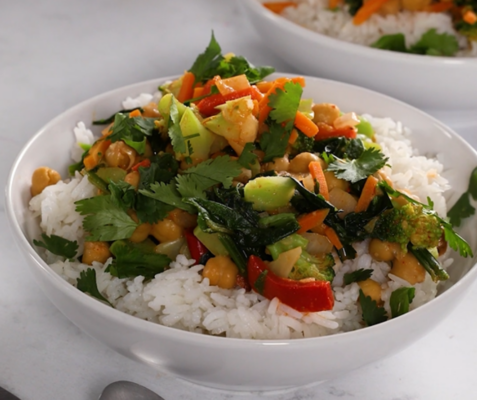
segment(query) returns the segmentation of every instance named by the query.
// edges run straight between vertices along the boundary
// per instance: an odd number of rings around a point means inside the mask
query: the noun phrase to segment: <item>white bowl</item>
[[[476,259],[457,259],[450,272],[451,281],[433,301],[403,316],[375,326],[352,332],[311,339],[279,340],[248,340],[209,336],[182,331],[141,320],[111,308],[79,291],[61,278],[43,261],[32,246],[32,238],[39,234],[38,223],[31,218],[28,208],[30,197],[30,176],[38,166],[47,165],[59,171],[65,176],[70,159],[70,149],[74,142],[72,130],[78,121],[90,122],[94,117],[108,116],[118,110],[123,99],[145,92],[152,93],[166,78],[137,84],[109,92],[86,101],[60,115],[38,132],[23,149],[13,165],[6,190],[7,215],[15,238],[31,272],[46,295],[62,313],[81,329],[101,342],[122,354],[147,364],[160,371],[204,385],[223,389],[238,390],[279,390],[328,380],[399,351],[417,340],[442,320],[463,298],[470,285],[477,277]],[[343,110],[366,112],[376,116],[390,116],[414,130],[414,144],[421,152],[433,154],[441,151],[443,164],[451,167],[443,174],[451,179],[455,190],[449,197],[450,204],[455,202],[459,193],[466,190],[470,172],[477,163],[477,153],[450,129],[431,117],[401,102],[365,89],[341,83],[308,77],[304,96],[320,101],[335,102]],[[469,220],[460,231],[470,243],[473,250],[477,249],[477,232],[471,229],[477,223],[475,217]]]
[[[425,56],[400,53],[366,47],[336,39],[312,31],[290,21],[268,10],[257,0],[241,0],[242,6],[259,35],[269,48],[297,70],[306,74],[351,83],[387,94],[439,116],[445,115],[459,123],[459,119],[471,120],[477,128],[477,81],[475,77],[477,70],[477,58],[454,58]],[[457,115],[448,115],[451,110]]]

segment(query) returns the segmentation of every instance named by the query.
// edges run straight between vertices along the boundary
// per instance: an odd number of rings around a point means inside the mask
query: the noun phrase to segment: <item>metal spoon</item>
[[[112,383],[105,387],[103,391],[98,400],[164,400],[163,398],[145,387],[141,385],[132,382],[126,381],[118,381]]]

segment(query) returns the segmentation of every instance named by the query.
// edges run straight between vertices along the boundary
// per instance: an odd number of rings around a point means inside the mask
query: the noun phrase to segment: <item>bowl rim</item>
[[[39,255],[23,233],[19,223],[15,216],[13,197],[13,187],[16,174],[28,150],[43,134],[60,120],[69,114],[114,95],[118,92],[147,85],[155,86],[178,77],[174,75],[135,83],[107,91],[82,101],[78,104],[69,108],[48,122],[28,140],[15,159],[10,171],[5,189],[6,211],[8,221],[18,247],[25,257],[31,259],[35,265],[58,290],[71,299],[80,303],[89,310],[98,314],[104,318],[120,324],[124,324],[142,332],[163,335],[173,339],[191,341],[205,345],[210,345],[226,348],[228,343],[243,347],[253,347],[271,345],[284,345],[288,348],[307,346],[314,343],[333,343],[351,338],[355,339],[393,330],[396,324],[401,324],[410,319],[416,319],[428,309],[437,307],[462,286],[473,280],[477,280],[477,264],[472,266],[465,275],[444,292],[425,304],[398,318],[388,320],[382,323],[361,329],[317,337],[293,339],[256,339],[221,337],[182,330],[142,319],[113,308],[82,292],[66,281],[49,266]],[[367,92],[384,100],[399,103],[430,120],[454,139],[461,141],[471,150],[477,161],[477,151],[470,146],[466,141],[450,128],[430,115],[404,102],[378,92],[358,86],[333,80],[303,75],[307,79],[327,82],[336,85]],[[274,72],[279,75],[297,76],[295,74]]]
[[[323,44],[329,47],[337,48],[341,47],[343,52],[347,52],[351,54],[358,54],[370,57],[386,58],[387,61],[408,63],[411,64],[422,64],[423,67],[435,67],[436,63],[440,63],[449,68],[458,68],[459,65],[465,65],[470,64],[471,67],[477,67],[477,57],[462,57],[428,56],[416,54],[410,54],[397,52],[384,49],[378,49],[355,43],[349,42],[320,33],[304,27],[281,16],[261,5],[262,0],[242,0],[242,3],[251,11],[274,24],[278,27],[282,26],[282,29],[314,42]]]

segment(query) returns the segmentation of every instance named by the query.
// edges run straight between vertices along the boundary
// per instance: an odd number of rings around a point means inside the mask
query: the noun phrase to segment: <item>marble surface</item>
[[[223,50],[244,55],[257,64],[270,64],[283,71],[295,72],[292,63],[286,64],[269,51],[245,19],[236,0],[198,0],[190,1],[154,0],[106,0],[94,1],[68,0],[23,0],[15,2],[2,2],[0,20],[0,187],[5,186],[10,167],[21,148],[34,133],[52,118],[77,103],[99,93],[135,82],[178,73],[188,68],[197,54],[206,47],[212,28]],[[475,399],[475,373],[477,369],[477,288],[476,284],[462,306],[446,319],[430,334],[399,354],[324,384],[280,393],[227,393],[201,387],[166,376],[161,376],[147,367],[125,358],[84,334],[53,307],[28,274],[22,256],[14,244],[5,216],[4,199],[2,195],[0,204],[0,385],[10,390],[23,400],[48,400],[55,399],[86,400],[97,399],[103,387],[114,380],[131,380],[153,389],[167,400],[184,399],[235,400],[262,399],[286,400],[323,399],[413,400],[422,399]],[[460,124],[458,131],[477,148],[477,129]]]

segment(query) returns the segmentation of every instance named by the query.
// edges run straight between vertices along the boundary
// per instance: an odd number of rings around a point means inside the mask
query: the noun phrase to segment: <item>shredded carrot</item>
[[[311,162],[310,162],[308,167],[311,175],[313,179],[317,181],[319,185],[319,193],[326,199],[324,200],[329,200],[329,193],[327,184],[323,170],[319,161],[313,161]]]
[[[298,133],[296,129],[293,129],[291,132],[288,142],[289,144],[293,145],[297,139],[298,137]]]
[[[316,124],[303,113],[301,111],[297,111],[294,123],[295,126],[308,137],[314,137],[318,132],[318,128]]]
[[[84,158],[83,162],[85,166],[86,170],[90,170],[96,167],[111,143],[110,140],[99,139],[90,149],[87,156]]]
[[[112,132],[111,127],[112,129],[113,123],[112,123],[109,125],[101,131],[102,135],[103,136],[107,136],[111,134]]]
[[[274,82],[271,81],[263,81],[256,83],[256,86],[260,92],[264,94],[269,91]]]
[[[466,10],[463,16],[463,20],[467,23],[471,25],[475,24],[477,21],[477,17],[475,13],[471,10]]]
[[[443,12],[450,10],[453,6],[453,2],[446,1],[443,1],[432,4],[428,5],[429,6],[424,7],[423,11],[428,12],[438,13]]]
[[[355,208],[355,212],[361,212],[366,210],[374,197],[376,193],[376,188],[378,181],[378,179],[371,175],[367,179],[364,186]]]
[[[134,110],[129,113],[129,117],[132,118],[141,116],[141,111],[138,109],[136,109]]]
[[[275,13],[280,14],[285,8],[290,7],[297,7],[297,3],[290,1],[286,2],[269,2],[263,3],[263,6]]]
[[[337,250],[339,250],[344,247],[343,246],[338,236],[332,227],[327,227],[325,230],[325,234],[333,245]]]
[[[304,215],[298,218],[297,220],[301,228],[297,231],[298,234],[306,232],[310,230],[323,223],[325,219],[329,212],[329,209],[322,209],[320,210],[316,210],[310,213]]]
[[[188,71],[186,72],[185,72],[182,78],[182,82],[177,98],[177,100],[183,103],[183,102],[192,98],[194,87],[195,78],[194,74]]]
[[[332,10],[333,10],[338,7],[338,6],[341,2],[341,0],[329,0],[328,5],[329,9]]]
[[[353,18],[353,25],[359,25],[363,23],[368,19],[384,5],[388,0],[369,0],[368,2],[364,3],[362,7],[358,11]]]
[[[323,223],[318,225],[313,228],[310,229],[311,232],[317,233],[321,235],[325,235],[325,231],[328,226],[325,224]]]
[[[204,88],[202,87],[195,87],[193,91],[192,99],[193,98],[197,98],[202,96],[204,91]]]

